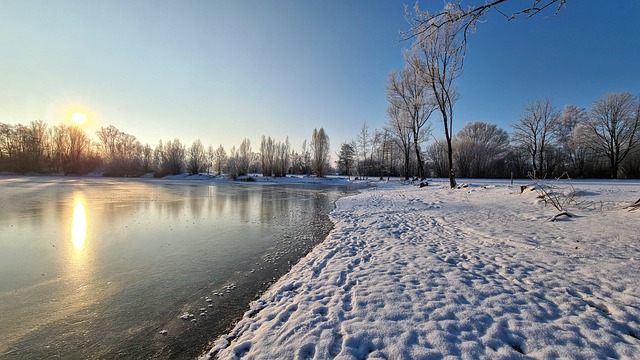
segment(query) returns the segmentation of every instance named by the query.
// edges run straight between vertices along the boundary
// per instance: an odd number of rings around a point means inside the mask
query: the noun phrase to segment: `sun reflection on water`
[[[79,251],[83,250],[86,241],[87,223],[85,210],[84,197],[77,197],[74,208],[73,218],[72,225],[72,242],[75,250]]]
[[[70,279],[74,280],[69,284],[77,288],[76,290],[86,289],[91,282],[92,270],[91,255],[93,251],[93,247],[91,227],[91,223],[88,218],[91,213],[89,205],[85,197],[81,192],[77,192],[74,196],[71,221],[70,243],[68,243],[68,252],[66,258],[66,266]]]

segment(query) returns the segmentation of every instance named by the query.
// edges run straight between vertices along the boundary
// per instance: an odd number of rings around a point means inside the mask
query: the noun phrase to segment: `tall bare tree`
[[[594,103],[590,109],[587,124],[587,130],[584,134],[590,147],[599,154],[603,155],[609,160],[610,176],[614,179],[618,178],[620,165],[630,152],[640,145],[640,98],[627,92],[621,93],[608,93]]]
[[[415,40],[414,45],[418,50],[419,57],[424,64],[414,68],[422,69],[420,73],[423,80],[429,87],[442,118],[447,146],[450,185],[453,189],[456,185],[454,170],[452,142],[453,134],[454,106],[459,97],[454,81],[462,74],[465,48],[464,33],[461,29],[465,27],[465,23],[459,20],[463,14],[462,9],[456,4],[447,3],[444,10],[448,15],[444,17],[433,17],[427,12],[420,11],[416,5],[415,14],[408,17]]]
[[[141,169],[142,172],[146,174],[147,173],[152,169],[153,159],[153,150],[149,144],[145,144],[142,148]]]
[[[328,136],[323,128],[313,130],[311,144],[310,143],[313,166],[313,171],[315,175],[320,177],[324,175],[328,169],[329,165],[330,145],[330,141]]]
[[[216,170],[219,176],[221,174],[227,160],[227,154],[223,146],[219,144],[219,146],[215,151],[213,159],[213,163]]]
[[[275,143],[273,139],[269,136],[268,138],[263,135],[261,141],[260,148],[260,152],[262,172],[263,176],[273,176],[273,165],[275,161]]]
[[[275,148],[273,168],[273,175],[276,177],[285,177],[288,172],[290,168],[291,162],[291,148],[289,138],[287,137],[284,142],[277,142]]]
[[[410,175],[410,160],[412,144],[411,140],[412,134],[411,126],[408,114],[400,107],[395,106],[390,103],[387,109],[388,127],[402,153],[403,163],[403,173],[405,180],[408,180]]]
[[[368,156],[371,143],[369,127],[365,120],[356,139],[357,148],[356,146],[357,154],[357,168],[359,175],[365,177],[369,177],[370,167],[370,160]]]
[[[586,125],[588,119],[586,109],[572,105],[566,105],[562,111],[562,115],[556,130],[556,137],[559,149],[563,159],[563,167],[572,176],[583,177],[586,165],[589,149],[580,138],[580,129]]]
[[[304,174],[311,174],[312,172],[312,158],[311,153],[310,144],[308,144],[307,139],[303,140],[300,156],[300,162],[301,172]]]
[[[402,109],[410,122],[410,127],[418,168],[418,174],[421,179],[426,178],[420,143],[424,137],[428,136],[430,129],[427,122],[437,106],[435,100],[428,84],[421,75],[425,72],[425,62],[413,52],[409,52],[404,55],[407,60],[407,65],[399,75],[395,70],[391,72],[387,81],[386,92],[387,99],[391,105]]]
[[[547,168],[545,162],[545,155],[555,134],[561,118],[560,113],[553,105],[551,99],[547,98],[543,100],[530,101],[525,108],[525,111],[519,122],[513,125],[514,130],[513,137],[514,141],[524,147],[531,157],[533,174],[533,177],[544,178],[547,174]]]
[[[251,143],[249,139],[245,138],[241,143],[237,150],[236,155],[236,161],[237,175],[242,176],[247,175],[249,171],[249,166],[252,161],[252,154]]]
[[[49,140],[47,134],[47,124],[41,120],[37,120],[31,122],[28,128],[28,144],[27,149],[29,154],[30,168],[36,171],[42,171],[44,166],[46,149]]]

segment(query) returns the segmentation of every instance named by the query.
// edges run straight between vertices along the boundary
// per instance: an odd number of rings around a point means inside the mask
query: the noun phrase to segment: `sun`
[[[85,124],[88,121],[87,116],[82,113],[78,112],[74,112],[71,117],[72,121],[79,125]]]

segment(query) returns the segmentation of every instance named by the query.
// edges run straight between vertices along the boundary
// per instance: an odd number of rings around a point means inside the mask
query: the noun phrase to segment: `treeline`
[[[0,171],[7,171],[21,173],[57,173],[80,174],[89,172],[101,165],[101,160],[92,142],[84,131],[76,126],[61,125],[50,127],[43,121],[39,120],[26,125],[19,124],[15,125],[0,123]]]
[[[482,122],[469,122],[452,137],[453,168],[456,177],[471,178],[542,178],[559,177],[565,174],[574,178],[640,178],[640,97],[625,92],[607,94],[593,103],[589,110],[569,104],[561,110],[557,109],[550,99],[531,101],[524,109],[521,117],[508,132],[493,124]],[[390,102],[388,121],[382,129],[370,131],[365,122],[357,138],[341,144],[337,166],[339,173],[360,176],[400,176],[406,178],[449,177],[447,143],[444,138],[433,138],[430,126],[426,120],[433,111],[433,106],[425,102],[416,107],[421,95],[413,91],[413,100],[404,102],[401,93],[411,87],[410,71],[399,76],[392,72],[387,86]]]
[[[152,147],[112,126],[100,128],[93,140],[78,126],[59,125],[51,127],[39,120],[26,125],[0,124],[0,171],[20,173],[44,173],[84,174],[94,171],[102,172],[106,176],[139,176],[153,172],[157,177],[183,173],[196,174],[200,173],[227,174],[234,179],[254,172],[276,177],[288,174],[314,174],[320,177],[334,170],[342,175],[365,177],[391,177],[416,178],[449,176],[447,140],[433,137],[428,118],[434,110],[426,102],[411,114],[399,94],[406,90],[410,72],[401,75],[391,73],[387,88],[390,102],[387,124],[373,132],[365,122],[356,138],[340,145],[334,169],[330,163],[330,141],[324,129],[314,129],[310,142],[304,141],[299,152],[293,149],[288,138],[279,140],[263,135],[255,152],[250,140],[246,139],[228,151],[222,146],[203,145],[199,139],[187,146],[178,139],[163,141]],[[551,178],[566,174],[573,178],[640,178],[640,98],[629,93],[608,93],[596,101],[587,110],[570,104],[561,110],[555,107],[550,99],[531,101],[524,109],[521,117],[508,132],[489,122],[469,122],[452,138],[453,169],[456,177],[471,178]]]
[[[253,152],[250,139],[244,139],[238,147],[233,146],[228,152],[221,144],[216,149],[211,145],[205,147],[200,140],[196,140],[188,147],[178,139],[161,141],[154,147],[140,142],[135,136],[122,132],[113,126],[103,127],[96,132],[96,140],[91,139],[81,127],[62,125],[50,127],[40,119],[27,125],[0,123],[0,171],[24,174],[68,174],[81,175],[93,172],[101,172],[105,176],[141,176],[152,172],[157,177],[186,173],[190,174],[209,173],[220,175],[224,173],[235,179],[253,173],[261,173],[267,176],[284,176],[291,173],[323,176],[330,171],[330,140],[323,128],[313,130],[311,141],[305,140],[299,153],[293,150],[288,139],[281,141],[268,137],[262,136],[259,152]]]

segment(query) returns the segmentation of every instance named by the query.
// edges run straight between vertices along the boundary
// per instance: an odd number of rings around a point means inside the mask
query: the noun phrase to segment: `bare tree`
[[[410,26],[409,30],[401,33],[402,40],[414,40],[414,47],[421,49],[426,66],[426,79],[432,85],[439,109],[443,119],[448,155],[450,187],[455,187],[455,176],[453,170],[453,154],[451,142],[452,136],[453,106],[458,96],[451,82],[462,73],[464,54],[466,50],[468,34],[474,31],[477,23],[489,11],[494,10],[506,17],[507,20],[513,20],[521,16],[530,17],[538,14],[549,8],[556,7],[556,14],[565,4],[566,0],[529,0],[528,5],[523,5],[513,10],[507,11],[501,7],[507,3],[516,3],[509,0],[496,0],[487,2],[482,5],[464,7],[459,3],[447,2],[441,11],[433,13],[421,10],[416,2],[412,13],[405,7],[406,17]]]
[[[311,166],[312,160],[310,148],[310,147],[306,139],[303,142],[301,150],[300,158],[301,168],[303,174],[311,174],[312,170],[311,171],[312,165]]]
[[[104,174],[110,176],[116,176],[139,175],[142,169],[143,157],[143,145],[132,135],[127,134],[112,126],[100,128],[96,133],[99,140],[97,144],[97,148],[105,164],[105,170]]]
[[[68,144],[69,145],[67,155],[68,160],[72,162],[78,162],[81,158],[84,153],[88,151],[90,144],[90,140],[85,132],[79,127],[74,125],[67,128]]]
[[[307,140],[305,139],[302,144],[301,152],[299,153],[292,150],[290,156],[291,168],[291,172],[299,174],[311,174],[311,155],[308,144]]]
[[[635,150],[629,153],[629,154],[620,165],[620,169],[626,178],[640,178],[640,146],[636,146]]]
[[[358,135],[356,141],[358,151],[357,152],[357,168],[359,175],[365,177],[369,177],[369,172],[370,162],[368,158],[368,151],[371,141],[369,133],[369,128],[368,123],[364,122]]]
[[[270,136],[267,138],[263,135],[261,140],[260,151],[262,172],[263,176],[273,176],[273,165],[275,161],[275,145],[274,141]]]
[[[287,137],[284,142],[278,142],[276,145],[274,165],[274,176],[279,177],[285,177],[289,171],[291,163],[291,158],[290,156],[291,152],[291,148],[289,138]]]
[[[156,176],[158,176],[162,174],[162,165],[164,157],[164,146],[162,140],[159,140],[158,144],[156,146],[153,151],[152,169],[154,170]]]
[[[147,173],[152,169],[153,159],[153,150],[149,144],[145,144],[142,148],[142,155],[141,168],[142,172]]]
[[[329,138],[322,126],[320,129],[314,129],[312,135],[311,146],[311,152],[313,159],[313,171],[315,175],[321,177],[325,174],[329,167],[330,143]]]
[[[118,141],[121,133],[115,126],[111,125],[107,127],[101,127],[96,133],[99,140],[99,148],[103,157],[106,162],[113,162],[116,158]]]
[[[100,164],[100,160],[97,154],[93,151],[92,142],[85,132],[77,126],[69,126],[62,124],[53,128],[53,136],[54,146],[58,154],[54,160],[61,170],[66,174],[85,174],[97,168]]]
[[[11,142],[12,138],[11,134],[12,132],[12,127],[10,124],[0,123],[0,159],[5,159],[9,158],[12,150]]]
[[[585,135],[589,146],[598,153],[609,159],[610,177],[617,180],[619,173],[619,166],[629,153],[639,146],[640,130],[640,98],[627,92],[621,93],[610,93],[605,95],[593,104],[589,112],[589,119],[587,123]]]
[[[376,152],[379,163],[379,173],[380,177],[389,176],[393,170],[393,160],[394,150],[395,144],[392,138],[391,132],[388,126],[384,126],[382,130],[377,130],[376,133],[377,137],[380,139],[380,143],[378,147]]]
[[[199,140],[194,141],[189,149],[188,153],[187,168],[187,172],[192,175],[196,175],[206,170],[208,163],[206,156],[205,149],[201,141]]]
[[[207,171],[207,175],[210,175],[210,172],[214,169],[212,169],[214,161],[215,155],[215,150],[212,145],[208,145],[206,151],[206,155],[207,167],[206,165]]]
[[[403,168],[403,173],[405,180],[409,180],[410,172],[409,168],[412,143],[411,141],[412,133],[409,117],[404,110],[390,103],[387,109],[388,125],[390,131],[393,135],[396,142],[402,152],[404,165]]]
[[[67,131],[68,127],[62,123],[61,125],[53,127],[50,133],[50,138],[52,142],[52,149],[53,159],[52,159],[54,171],[57,172],[63,171],[63,168],[66,161],[65,158],[68,151],[69,143],[68,144]]]
[[[369,155],[369,171],[370,175],[379,176],[381,173],[381,160],[379,156],[379,152],[383,142],[382,134],[379,130],[374,130],[372,135],[370,139],[371,149]]]
[[[423,64],[414,68],[419,69],[423,80],[429,87],[442,118],[447,149],[450,185],[453,189],[456,185],[453,162],[452,137],[454,113],[454,104],[459,98],[454,80],[462,74],[465,45],[463,28],[467,25],[460,20],[463,14],[462,10],[458,5],[447,3],[444,10],[448,15],[444,17],[433,17],[427,12],[420,11],[416,6],[415,13],[412,17],[408,17],[415,40],[414,46],[419,50],[420,58]]]
[[[413,144],[418,166],[418,174],[421,179],[426,177],[422,155],[422,151],[420,145],[421,140],[430,133],[430,127],[426,125],[429,118],[436,108],[436,104],[429,87],[420,74],[424,73],[424,61],[418,57],[413,52],[404,54],[407,59],[407,65],[399,75],[395,70],[391,72],[388,79],[386,88],[387,92],[387,99],[393,106],[401,109],[407,116],[410,121]]]
[[[560,113],[553,105],[550,99],[548,98],[542,100],[530,101],[525,108],[525,112],[518,123],[513,125],[514,131],[513,137],[514,141],[526,149],[531,157],[534,178],[544,178],[547,174],[547,168],[545,162],[545,152],[555,133],[560,120]]]
[[[0,123],[0,169],[12,171],[16,171],[20,173],[29,172],[43,172],[45,169],[47,157],[50,157],[50,133],[45,122],[39,120],[31,122],[28,126],[20,124],[12,125]]]
[[[184,173],[186,148],[177,138],[172,141],[170,140],[164,143],[164,146],[161,152],[160,167],[161,172],[164,174],[174,175]]]
[[[238,156],[237,151],[235,146],[232,146],[229,153],[228,159],[227,159],[225,167],[226,167],[226,172],[231,178],[235,180],[239,176],[237,162],[238,164]]]
[[[561,118],[556,129],[556,137],[559,149],[563,158],[563,171],[568,171],[572,176],[583,177],[587,161],[589,149],[579,137],[580,133],[579,129],[585,125],[588,119],[585,109],[572,105],[566,105],[563,110]]]
[[[249,165],[251,164],[252,158],[251,141],[246,137],[241,143],[236,153],[236,161],[237,175],[242,176],[247,175],[249,170]]]
[[[216,170],[219,176],[221,174],[227,160],[227,154],[223,146],[219,144],[219,146],[215,151],[213,159],[213,163]]]
[[[26,149],[28,153],[28,159],[31,170],[42,172],[45,160],[45,150],[48,142],[47,129],[47,124],[41,120],[37,120],[31,122],[28,128],[28,144]]]
[[[459,175],[463,177],[501,177],[505,175],[503,172],[509,143],[509,137],[507,133],[493,124],[481,122],[469,122],[456,135],[454,140],[455,148],[454,153]]]
[[[442,139],[436,139],[426,148],[427,155],[430,160],[430,165],[431,169],[435,176],[440,177],[446,177],[449,172],[448,163],[448,158],[446,141]]]
[[[342,142],[341,149],[338,155],[338,160],[337,165],[339,173],[349,176],[351,175],[351,171],[354,167],[355,163],[356,150],[354,148],[351,144],[347,142]]]
[[[284,143],[279,141],[277,142],[270,137],[262,136],[260,150],[261,164],[263,176],[285,177],[288,171],[290,163],[290,145],[288,137]]]

